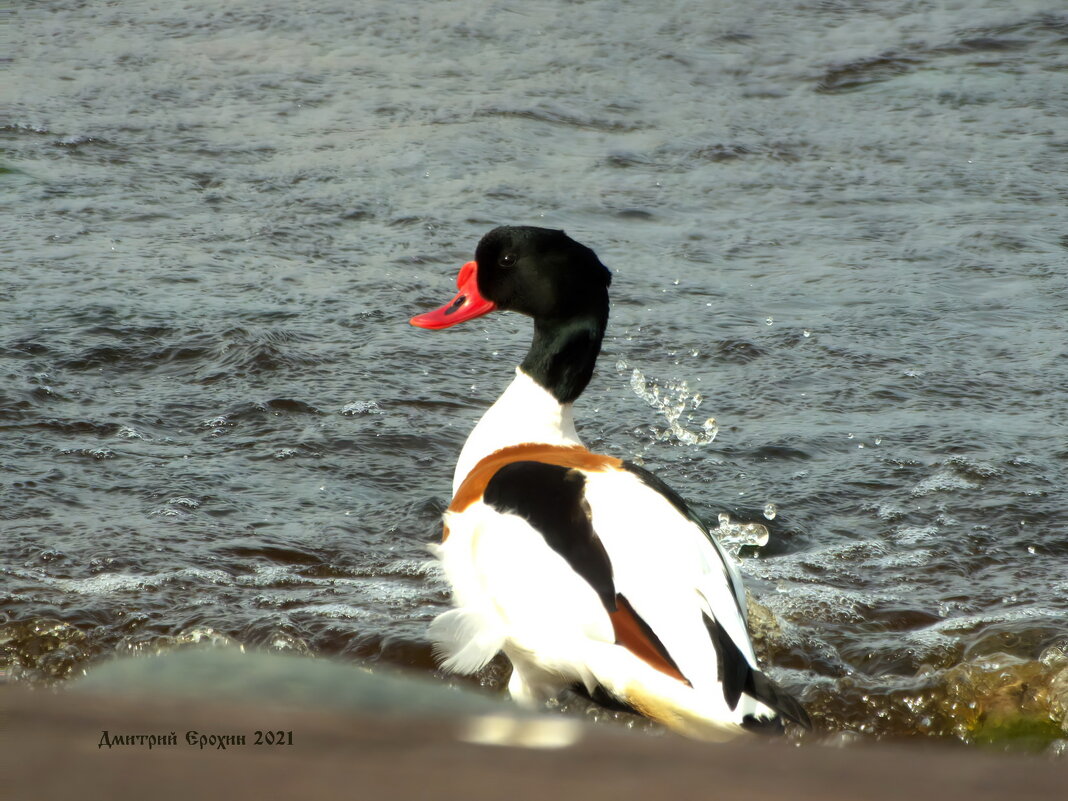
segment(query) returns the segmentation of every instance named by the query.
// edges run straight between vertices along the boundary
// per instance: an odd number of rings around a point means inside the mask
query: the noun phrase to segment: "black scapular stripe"
[[[718,623],[707,614],[703,614],[705,624],[717,652],[719,675],[723,685],[725,699],[732,710],[736,708],[740,696],[744,693],[766,705],[781,716],[798,724],[807,729],[811,729],[811,720],[799,702],[762,673],[752,668],[736,645]],[[748,715],[742,726],[752,730],[781,730],[781,725],[771,721],[762,721]]]
[[[616,597],[611,563],[602,543],[593,530],[589,507],[584,497],[585,477],[579,470],[535,461],[518,461],[507,464],[498,470],[487,484],[483,494],[484,502],[499,512],[516,514],[524,519],[543,536],[547,544],[566,561],[573,570],[591,585],[608,611],[616,611]]]

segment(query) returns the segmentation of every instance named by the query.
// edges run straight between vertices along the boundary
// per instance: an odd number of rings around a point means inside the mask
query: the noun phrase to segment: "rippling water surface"
[[[1068,344],[1068,95],[1068,15],[1048,2],[517,2],[117,3],[53,1],[4,13],[0,133],[0,569],[0,665],[10,681],[43,683],[76,675],[108,655],[211,640],[433,670],[424,628],[447,600],[423,546],[437,536],[456,454],[474,421],[508,381],[529,340],[529,321],[502,314],[439,335],[409,328],[406,318],[443,301],[482,232],[501,222],[564,227],[614,269],[612,321],[597,375],[576,411],[586,443],[652,467],[726,534],[749,581],[758,647],[772,675],[799,693],[817,722],[811,739],[922,735],[1063,750],[1068,735]],[[746,548],[745,522],[767,526],[768,545]]]

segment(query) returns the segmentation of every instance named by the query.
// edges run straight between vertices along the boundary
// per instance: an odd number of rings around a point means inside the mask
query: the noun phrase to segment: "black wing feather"
[[[741,695],[746,688],[752,669],[745,657],[717,621],[702,612],[705,625],[713,642],[717,654],[718,674],[723,686],[724,697],[731,710],[736,708]]]

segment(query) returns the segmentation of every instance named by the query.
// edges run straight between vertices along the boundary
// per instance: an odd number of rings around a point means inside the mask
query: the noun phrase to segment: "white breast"
[[[495,403],[485,413],[469,436],[458,459],[453,481],[454,494],[473,467],[484,457],[507,446],[531,442],[561,445],[582,445],[575,429],[571,404],[562,404],[521,369],[516,368],[516,377]]]

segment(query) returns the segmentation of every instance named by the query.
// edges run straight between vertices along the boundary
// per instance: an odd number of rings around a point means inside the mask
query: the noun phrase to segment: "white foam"
[[[895,530],[894,535],[895,541],[902,544],[912,544],[929,543],[933,540],[940,539],[938,526],[933,525],[924,526],[904,527]]]
[[[937,492],[944,492],[956,489],[976,489],[978,485],[949,470],[943,470],[917,484],[911,491],[912,496],[922,496]]]
[[[334,603],[320,605],[314,604],[288,609],[287,613],[292,614],[301,613],[336,619],[357,619],[377,616],[365,608],[347,604]]]
[[[1040,622],[1053,623],[1059,626],[1064,624],[1064,613],[1063,609],[1030,605],[1026,607],[1017,607],[1000,610],[996,612],[982,612],[963,615],[934,623],[931,629],[949,634],[986,625],[1024,620],[1036,625]]]
[[[873,558],[866,563],[871,566],[883,569],[906,567],[917,567],[927,564],[932,561],[932,551],[925,549],[893,552]]]
[[[144,574],[122,573],[103,573],[80,579],[66,579],[46,577],[40,578],[43,582],[57,586],[66,591],[87,595],[106,595],[135,590],[157,588],[166,583],[182,580],[193,580],[215,584],[232,584],[231,576],[220,570],[207,570],[196,568],[186,568],[170,573]]]
[[[347,416],[364,415],[378,415],[384,413],[375,400],[369,401],[355,401],[347,404],[341,408],[340,413]]]
[[[763,597],[761,601],[777,615],[795,620],[831,622],[838,623],[861,623],[868,619],[864,610],[874,604],[891,600],[885,594],[816,585],[795,585],[780,593]]]
[[[127,425],[122,425],[116,433],[116,436],[127,439],[149,440],[150,438]]]
[[[266,587],[282,583],[290,584],[295,582],[302,583],[314,583],[314,580],[295,575],[289,567],[280,565],[255,565],[253,574],[239,576],[234,579],[236,583],[243,586]]]

